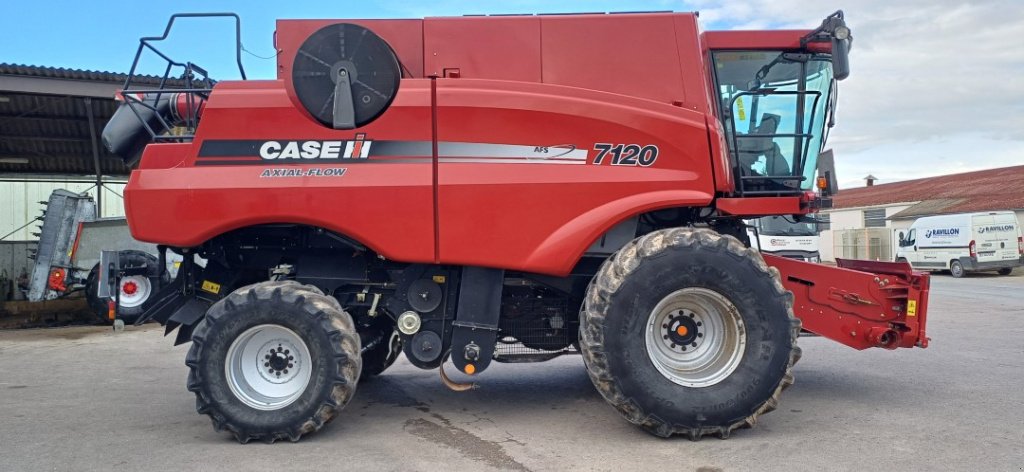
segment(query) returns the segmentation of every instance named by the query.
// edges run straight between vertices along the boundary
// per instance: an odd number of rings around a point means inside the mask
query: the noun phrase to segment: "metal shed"
[[[124,215],[120,195],[129,170],[120,159],[106,151],[100,142],[100,133],[118,106],[115,95],[124,85],[127,74],[11,64],[0,64],[0,276],[16,277],[28,265],[27,248],[34,244],[33,235],[42,207],[38,202],[46,200],[53,188],[64,188],[76,192],[88,192],[94,195],[101,215],[108,216]],[[134,77],[141,84],[157,84],[159,79],[155,77]]]

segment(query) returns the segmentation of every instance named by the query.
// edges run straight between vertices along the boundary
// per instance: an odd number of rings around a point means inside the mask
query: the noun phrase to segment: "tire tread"
[[[734,237],[703,228],[672,228],[652,232],[634,240],[605,262],[588,288],[580,325],[580,345],[587,371],[593,383],[602,396],[630,422],[657,436],[666,437],[681,435],[695,441],[707,435],[713,435],[726,440],[735,429],[754,426],[760,416],[777,408],[781,393],[793,384],[792,368],[802,355],[796,342],[802,324],[793,314],[793,295],[782,286],[778,269],[768,266],[758,252],[746,246]],[[749,260],[760,276],[770,280],[776,296],[784,300],[790,322],[791,351],[785,371],[773,392],[752,414],[731,424],[716,426],[691,427],[671,424],[656,416],[643,411],[632,399],[625,396],[609,369],[604,339],[604,326],[611,299],[628,276],[647,259],[659,257],[672,247],[699,246],[725,252],[736,258]]]
[[[354,395],[361,368],[359,339],[352,319],[334,298],[325,295],[315,287],[288,280],[264,282],[241,287],[211,307],[204,318],[197,324],[193,334],[192,343],[185,362],[189,369],[187,389],[195,394],[197,413],[209,415],[216,431],[228,430],[242,444],[254,440],[271,443],[281,439],[287,439],[295,443],[304,435],[317,431],[334,418],[338,412]],[[313,415],[300,424],[273,431],[253,431],[231,421],[219,412],[216,405],[204,392],[205,381],[200,368],[204,347],[204,340],[223,317],[245,311],[247,305],[273,300],[293,304],[318,321],[320,328],[332,338],[333,357],[337,362],[337,372],[328,395],[320,399]]]

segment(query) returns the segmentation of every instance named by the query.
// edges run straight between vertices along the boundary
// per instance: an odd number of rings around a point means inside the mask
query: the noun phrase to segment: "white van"
[[[954,277],[962,277],[966,272],[995,270],[1002,275],[1009,275],[1014,268],[1024,265],[1024,241],[1021,236],[1021,228],[1013,211],[999,212],[969,213],[925,217],[917,219],[908,230],[898,230],[899,246],[895,260],[909,262],[913,268],[927,270],[949,270]]]

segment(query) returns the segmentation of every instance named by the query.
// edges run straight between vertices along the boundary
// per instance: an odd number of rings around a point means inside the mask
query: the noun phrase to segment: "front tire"
[[[333,298],[325,296],[315,287],[303,286],[291,281],[259,283],[241,288],[214,304],[196,327],[186,362],[189,367],[188,389],[196,394],[197,412],[210,416],[216,430],[229,430],[241,444],[254,439],[270,443],[285,438],[295,442],[304,435],[318,430],[335,416],[353,397],[361,370],[360,341],[351,318]]]
[[[953,260],[950,264],[950,272],[953,278],[962,278],[965,274],[962,264],[958,260]]]
[[[1013,268],[1002,268],[997,271],[998,275],[1006,276],[1011,274],[1013,270]]]
[[[634,241],[607,260],[589,287],[580,332],[580,345],[589,374],[596,388],[628,421],[662,438],[681,433],[695,440],[710,433],[725,438],[737,427],[753,425],[761,414],[776,409],[780,393],[794,381],[790,370],[801,354],[795,342],[801,326],[792,311],[792,295],[783,289],[776,269],[768,267],[758,253],[733,238],[705,229],[678,228],[653,232]]]

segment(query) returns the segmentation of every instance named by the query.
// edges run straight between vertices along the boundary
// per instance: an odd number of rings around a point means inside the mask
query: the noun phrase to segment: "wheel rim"
[[[645,338],[648,356],[658,371],[669,380],[677,384],[689,387],[707,387],[721,382],[736,370],[745,350],[746,342],[745,326],[735,306],[726,298],[717,292],[708,289],[692,287],[676,291],[663,298],[652,311],[648,319]]]
[[[225,361],[225,369],[229,387],[234,395],[246,405],[259,410],[276,410],[291,404],[302,395],[309,383],[312,369],[310,356],[306,343],[293,331],[280,325],[266,324],[248,329],[234,340],[229,349]]]
[[[135,275],[136,276],[128,276],[121,279],[120,283],[119,306],[126,308],[132,308],[142,305],[149,297],[152,290],[152,285],[150,281],[147,277]]]
[[[958,277],[962,275],[962,268],[960,264],[955,262],[951,265],[951,273],[956,277]]]

